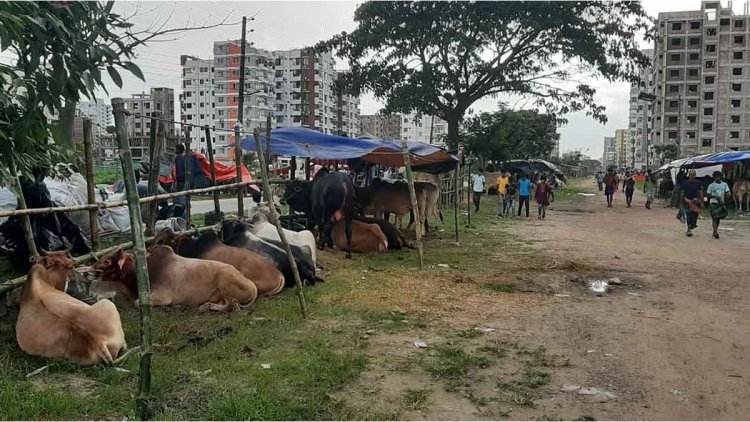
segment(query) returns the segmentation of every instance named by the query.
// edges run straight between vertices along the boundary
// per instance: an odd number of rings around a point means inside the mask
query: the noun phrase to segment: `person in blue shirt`
[[[475,206],[475,213],[478,213],[480,204],[481,197],[484,192],[485,188],[485,176],[479,173],[473,175],[472,181],[473,185],[473,202]]]
[[[729,196],[731,191],[728,185],[722,179],[723,175],[721,171],[715,171],[713,174],[714,181],[708,187],[706,192],[709,199],[709,210],[712,218],[713,236],[715,239],[719,239],[718,228],[722,219],[727,217],[728,213],[725,203],[726,198]]]
[[[526,218],[529,219],[529,207],[530,193],[533,189],[533,184],[525,173],[522,173],[521,177],[518,183],[519,206],[517,214],[520,218],[523,207],[525,206],[526,211]]]

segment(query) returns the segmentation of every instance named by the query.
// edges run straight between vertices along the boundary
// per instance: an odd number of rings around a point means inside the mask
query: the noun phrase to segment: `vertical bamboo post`
[[[473,188],[471,178],[471,163],[468,163],[466,169],[468,185],[466,193],[467,193],[467,227],[471,227],[471,210],[472,204]]]
[[[235,154],[236,176],[238,183],[242,181],[242,150],[240,142],[241,130],[241,123],[237,122],[235,125],[235,133],[234,131],[235,139]],[[238,210],[238,214],[240,218],[244,218],[244,187],[237,187]]]
[[[274,204],[272,194],[268,199],[268,205],[270,209],[272,222],[276,227],[277,231],[285,250],[294,276],[296,289],[299,300],[302,318],[307,318],[307,310],[303,291],[303,287],[301,279],[299,275],[298,268],[285,234],[283,230]],[[263,188],[265,192],[270,192],[270,187],[267,167],[264,155],[262,151],[260,137],[260,131],[256,127],[254,130],[254,138],[262,176]]]
[[[460,176],[460,157],[456,167],[454,178],[454,216],[455,230],[456,244],[460,246],[459,227],[459,209],[460,197],[459,193],[460,191],[459,182],[462,180]]]
[[[191,187],[192,168],[193,162],[191,150],[190,126],[185,126],[185,147],[184,170],[185,175],[184,188],[188,192]],[[186,208],[187,226],[190,227],[191,223],[191,200],[189,192],[186,196]]]
[[[29,215],[25,214],[20,217],[28,250],[30,255],[29,259],[33,262],[39,255],[34,241],[33,232]],[[18,206],[17,209],[22,210],[27,208],[27,206],[15,162],[11,161],[11,166],[10,170],[15,182],[17,191]]]
[[[311,162],[310,158],[305,158],[305,165],[304,163],[305,169],[305,180],[310,180],[311,168]]]
[[[141,356],[139,376],[139,392],[136,401],[136,414],[140,419],[145,420],[150,418],[149,403],[151,387],[151,363],[152,359],[151,336],[151,311],[150,288],[140,204],[132,161],[132,157],[126,128],[124,104],[122,98],[112,98],[113,113],[115,121],[117,142],[124,176],[131,227],[131,232],[136,263],[136,270],[139,304],[141,319]]]
[[[90,204],[96,204],[96,198],[94,178],[94,173],[92,137],[92,127],[90,119],[83,119],[83,132],[84,154],[87,189],[87,202]],[[89,218],[91,247],[93,251],[97,250],[99,246],[98,211],[94,209],[89,210]]]
[[[271,150],[270,146],[271,138],[271,116],[272,115],[268,114],[266,122],[266,136],[265,143],[266,159],[266,163],[270,165],[271,163]]]
[[[296,180],[297,163],[296,156],[292,156],[290,162],[290,181]],[[294,226],[294,212],[290,206],[288,212],[288,229],[292,230]]]
[[[419,266],[420,270],[423,269],[424,263],[424,259],[422,239],[422,230],[423,230],[420,210],[419,209],[415,191],[412,170],[410,162],[410,155],[407,141],[402,139],[402,148],[406,179],[408,184],[412,207],[416,221],[415,230]]]
[[[214,157],[213,150],[213,142],[212,144],[210,129],[208,125],[205,125],[204,128],[206,139],[208,153],[210,166],[212,187],[217,185],[216,178],[216,173]],[[219,198],[219,194],[218,190],[213,192],[214,207],[216,218],[219,218],[221,212]]]
[[[160,167],[160,159],[164,135],[164,123],[158,119],[159,113],[153,111],[150,124],[150,143],[149,148],[150,158],[149,173],[147,182],[148,196],[156,195],[158,183],[158,179]],[[156,218],[158,211],[158,201],[155,201],[148,205],[147,227],[150,232],[154,233]]]

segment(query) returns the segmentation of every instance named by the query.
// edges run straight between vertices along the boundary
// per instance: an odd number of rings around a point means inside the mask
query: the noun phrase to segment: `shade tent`
[[[715,153],[702,155],[686,159],[681,165],[682,168],[698,168],[721,165],[738,162],[742,162],[747,168],[750,163],[750,151],[726,151],[728,152]]]
[[[272,131],[270,139],[270,154],[289,157],[326,159],[324,160],[360,160],[389,167],[403,167],[404,163],[401,143],[397,141],[352,138],[328,134],[305,128],[281,128]],[[433,173],[438,173],[453,170],[458,162],[457,157],[437,147],[419,142],[409,141],[408,145],[411,164],[415,171],[423,171]],[[242,139],[240,145],[245,150],[255,151],[255,140],[251,135]],[[266,146],[266,135],[261,135],[261,144],[264,154]]]

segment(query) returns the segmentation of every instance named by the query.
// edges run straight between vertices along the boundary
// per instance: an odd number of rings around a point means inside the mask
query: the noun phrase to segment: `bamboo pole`
[[[158,178],[160,167],[160,159],[163,141],[164,131],[164,122],[156,119],[160,116],[158,112],[152,112],[150,128],[150,143],[149,147],[150,159],[149,173],[147,182],[148,192],[148,197],[157,194]],[[154,233],[156,218],[158,211],[158,202],[153,202],[147,207],[149,211],[147,217],[147,227],[150,232]]]
[[[213,186],[217,186],[216,177],[216,173],[214,157],[213,150],[213,142],[212,144],[210,129],[208,125],[205,125],[204,127],[207,145],[210,166],[211,176],[211,181]],[[218,191],[214,191],[213,195],[214,205],[214,209],[217,219],[221,214],[220,205]]]
[[[461,181],[460,172],[460,158],[457,164],[454,177],[454,216],[455,230],[456,244],[460,246],[459,227],[459,215],[460,191],[459,182]]]
[[[468,187],[466,192],[467,194],[467,227],[471,227],[471,210],[472,204],[473,188],[471,178],[471,163],[469,163],[466,168]]]
[[[292,181],[296,180],[296,175],[297,165],[296,156],[292,156],[290,160],[290,176],[289,180]],[[288,209],[288,229],[292,230],[294,226],[294,212],[290,206]]]
[[[405,169],[405,174],[409,188],[412,207],[416,221],[415,230],[419,266],[420,270],[423,269],[424,263],[424,257],[422,239],[422,231],[423,229],[421,217],[416,196],[412,171],[410,160],[410,155],[407,141],[402,139],[402,150]]]
[[[96,204],[96,198],[94,176],[93,154],[92,137],[92,128],[90,119],[83,119],[83,133],[84,153],[86,174],[87,190],[87,200],[88,204]],[[96,251],[99,246],[98,211],[95,209],[89,209],[89,218],[91,245],[92,250]]]
[[[192,167],[193,161],[191,152],[191,148],[190,127],[185,127],[185,138],[184,177],[185,177],[183,189],[190,192]],[[189,193],[187,193],[185,203],[186,207],[187,226],[190,227],[191,223],[191,198]]]
[[[33,262],[39,255],[35,243],[29,214],[20,214],[21,218],[24,235],[28,250],[30,255],[29,259]],[[22,187],[15,163],[15,162],[11,160],[10,167],[11,174],[13,174],[15,183],[16,184],[18,204],[18,210],[23,211],[27,211],[27,206],[23,192]]]
[[[305,158],[305,180],[310,180],[311,168],[311,162],[310,158]]]
[[[151,388],[151,364],[152,360],[151,335],[151,309],[150,288],[140,204],[132,161],[132,156],[127,133],[124,110],[124,101],[120,98],[112,98],[112,104],[115,121],[118,147],[122,165],[128,203],[135,257],[139,307],[141,316],[141,356],[139,376],[139,392],[136,402],[136,415],[143,420],[150,419],[149,403]]]
[[[271,138],[271,115],[268,113],[266,121],[266,135],[265,144],[266,162],[269,166],[271,163],[271,150],[270,146]]]
[[[237,182],[242,181],[242,150],[240,140],[240,132],[244,119],[245,82],[246,60],[246,41],[247,29],[246,31],[247,18],[243,15],[241,29],[240,62],[239,70],[238,109],[237,121],[235,124],[235,161]],[[244,193],[242,188],[238,188],[237,192],[238,204],[238,214],[240,218],[244,218]]]
[[[242,149],[240,143],[240,133],[241,125],[239,122],[235,124],[235,155],[236,177],[238,182],[242,181]],[[243,188],[237,188],[238,210],[238,214],[240,218],[244,218],[244,195]]]
[[[286,252],[293,274],[295,281],[296,290],[299,300],[302,318],[307,318],[307,310],[303,291],[303,287],[296,263],[292,253],[291,249],[281,225],[273,200],[273,196],[269,194],[268,201],[268,205],[270,209],[272,222],[276,227],[278,234]],[[254,131],[254,138],[262,176],[264,191],[270,192],[270,186],[269,182],[267,164],[261,148],[260,133],[257,127]]]

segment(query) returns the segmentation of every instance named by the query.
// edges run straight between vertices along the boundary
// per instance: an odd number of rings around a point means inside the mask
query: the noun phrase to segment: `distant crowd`
[[[546,219],[547,209],[554,200],[554,191],[559,185],[556,177],[551,174],[549,178],[545,172],[540,172],[530,175],[522,173],[516,178],[505,170],[502,170],[494,184],[499,196],[498,201],[497,216],[501,218],[512,217],[514,213],[519,218],[525,210],[525,217],[530,220],[530,203],[532,195],[537,205],[537,218],[541,220]],[[472,175],[472,188],[475,213],[479,212],[482,195],[487,191],[487,181],[484,175],[478,173]]]

